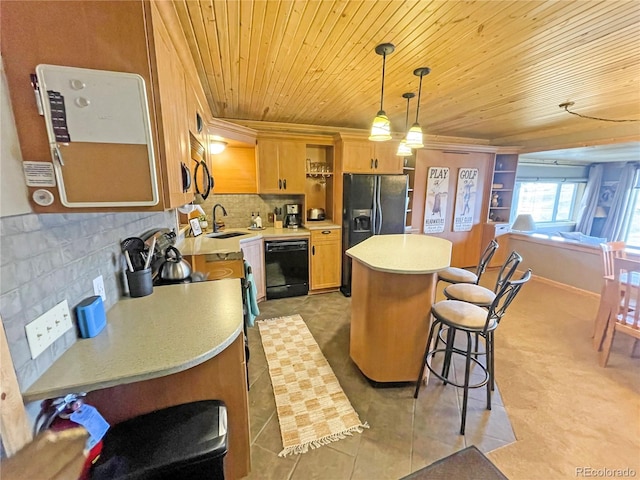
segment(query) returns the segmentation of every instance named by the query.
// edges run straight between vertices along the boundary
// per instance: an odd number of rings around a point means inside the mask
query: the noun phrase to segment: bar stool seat
[[[477,275],[474,273],[464,269],[455,267],[450,267],[438,272],[438,279],[446,282],[453,283],[466,283],[475,284],[478,280]]]
[[[465,284],[461,283],[448,286],[445,290],[445,295],[453,301],[457,300],[480,306],[489,307],[494,300],[496,296],[495,292],[485,287],[473,284]]]
[[[511,279],[517,268],[522,261],[522,257],[515,251],[512,252],[501,267],[493,291],[480,285],[469,283],[457,283],[446,287],[443,292],[446,297],[451,300],[459,300],[483,307],[488,308],[495,299],[497,294],[504,284]]]
[[[471,303],[455,300],[443,300],[432,306],[432,311],[433,315],[446,320],[446,325],[473,331],[474,330],[482,331],[486,324],[488,329],[493,329],[495,326],[495,319],[490,319],[488,326],[487,323],[487,310]]]

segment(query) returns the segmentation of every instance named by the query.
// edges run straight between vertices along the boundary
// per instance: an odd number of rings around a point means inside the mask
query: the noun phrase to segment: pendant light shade
[[[413,153],[407,142],[407,138],[402,139],[398,147],[397,154],[395,155],[404,157],[411,156]],[[408,126],[409,106],[410,99],[416,95],[413,93],[404,93],[402,96],[407,99],[407,105],[405,123],[405,132]]]
[[[409,130],[406,137],[407,143],[410,148],[421,148],[424,146],[423,141],[423,133],[418,121],[419,117],[419,112],[421,95],[422,77],[430,73],[430,68],[426,67],[422,67],[414,70],[414,75],[419,76],[420,78],[418,98],[418,102],[416,110],[416,117],[415,122]]]
[[[382,80],[381,95],[380,108],[372,124],[369,140],[374,141],[386,141],[391,139],[391,131],[390,122],[383,109],[384,81],[386,61],[386,56],[395,50],[395,46],[391,43],[379,44],[375,49],[376,53],[383,56]]]

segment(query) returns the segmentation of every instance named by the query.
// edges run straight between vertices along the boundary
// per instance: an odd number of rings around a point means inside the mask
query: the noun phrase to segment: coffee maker
[[[288,228],[298,228],[301,224],[301,217],[302,205],[298,204],[285,204],[285,213],[284,226]]]

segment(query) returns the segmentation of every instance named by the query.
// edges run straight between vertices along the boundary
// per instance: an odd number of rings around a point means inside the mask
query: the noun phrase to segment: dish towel
[[[247,304],[248,314],[246,318],[248,328],[249,327],[253,327],[255,319],[260,313],[260,311],[257,302],[257,291],[251,267],[245,259],[244,263],[245,275],[245,281],[248,283],[249,287],[247,290]]]

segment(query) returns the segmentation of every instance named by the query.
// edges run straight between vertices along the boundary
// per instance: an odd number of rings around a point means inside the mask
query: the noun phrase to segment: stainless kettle
[[[191,273],[191,266],[187,261],[183,259],[181,254],[178,249],[170,245],[166,250],[165,255],[165,260],[161,265],[158,272],[159,277],[164,280],[177,281],[181,281],[190,277]]]

